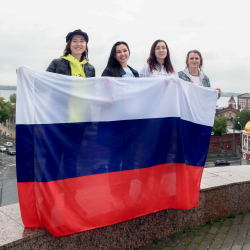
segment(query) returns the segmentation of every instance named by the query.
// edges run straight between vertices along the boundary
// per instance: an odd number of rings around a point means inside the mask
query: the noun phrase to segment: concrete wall
[[[24,229],[20,215],[19,204],[3,207],[0,208],[0,220],[1,224],[0,231],[0,249],[7,249],[82,249],[87,250],[106,249],[110,250],[115,249],[135,249],[153,242],[156,238],[163,239],[187,228],[197,226],[203,223],[219,219],[234,214],[238,214],[242,212],[248,212],[250,209],[250,166],[231,166],[229,167],[220,167],[204,169],[201,186],[201,191],[199,201],[199,207],[187,210],[169,209],[150,214],[124,222],[109,226],[62,237],[54,237],[49,234],[47,230],[43,228],[31,229]]]

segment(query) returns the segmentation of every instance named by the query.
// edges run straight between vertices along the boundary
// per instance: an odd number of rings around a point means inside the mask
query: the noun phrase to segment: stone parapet
[[[201,185],[201,190],[199,203],[199,207],[188,210],[168,209],[110,226],[92,230],[67,236],[54,238],[44,228],[38,229],[24,229],[20,215],[19,204],[2,207],[0,209],[0,249],[99,249],[136,249],[153,242],[155,238],[162,239],[167,237],[186,228],[197,226],[205,222],[207,222],[234,214],[238,214],[242,212],[248,212],[250,208],[250,170],[249,166],[240,166],[218,167],[204,169]]]

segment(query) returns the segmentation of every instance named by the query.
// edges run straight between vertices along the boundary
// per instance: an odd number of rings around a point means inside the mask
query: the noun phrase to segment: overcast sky
[[[249,32],[250,16],[250,1],[244,0],[211,0],[207,1],[193,0],[177,0],[173,1],[161,0],[123,0],[85,0],[79,1],[73,0],[69,1],[61,0],[1,0],[0,10],[0,85],[16,85],[16,68],[23,65],[45,70],[53,59],[62,56],[66,43],[65,38],[68,33],[76,29],[81,29],[89,34],[89,62],[95,66],[97,75],[100,76],[106,65],[112,47],[115,42],[122,40],[128,43],[131,53],[128,64],[139,71],[146,62],[152,43],[158,39],[164,39],[169,47],[173,66],[179,71],[185,69],[185,58],[188,50],[197,49],[202,53],[204,60],[204,72],[210,79],[212,87],[220,87],[222,91],[242,93],[250,92],[250,36]]]

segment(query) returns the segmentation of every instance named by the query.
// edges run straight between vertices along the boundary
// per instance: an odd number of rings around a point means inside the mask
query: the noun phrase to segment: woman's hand
[[[216,89],[218,92],[218,96],[222,95],[221,94],[221,89],[220,88],[216,88]]]

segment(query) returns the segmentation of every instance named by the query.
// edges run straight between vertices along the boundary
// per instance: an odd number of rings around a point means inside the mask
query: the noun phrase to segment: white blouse
[[[178,72],[175,68],[174,71],[174,73],[170,73],[166,72],[165,68],[161,65],[161,67],[159,71],[158,70],[154,70],[151,72],[149,71],[149,67],[147,63],[146,66],[145,64],[141,70],[140,69],[139,77],[165,77],[174,76],[178,77]]]
[[[200,86],[200,78],[201,77],[197,76],[198,77],[190,75],[192,81],[194,85]]]

